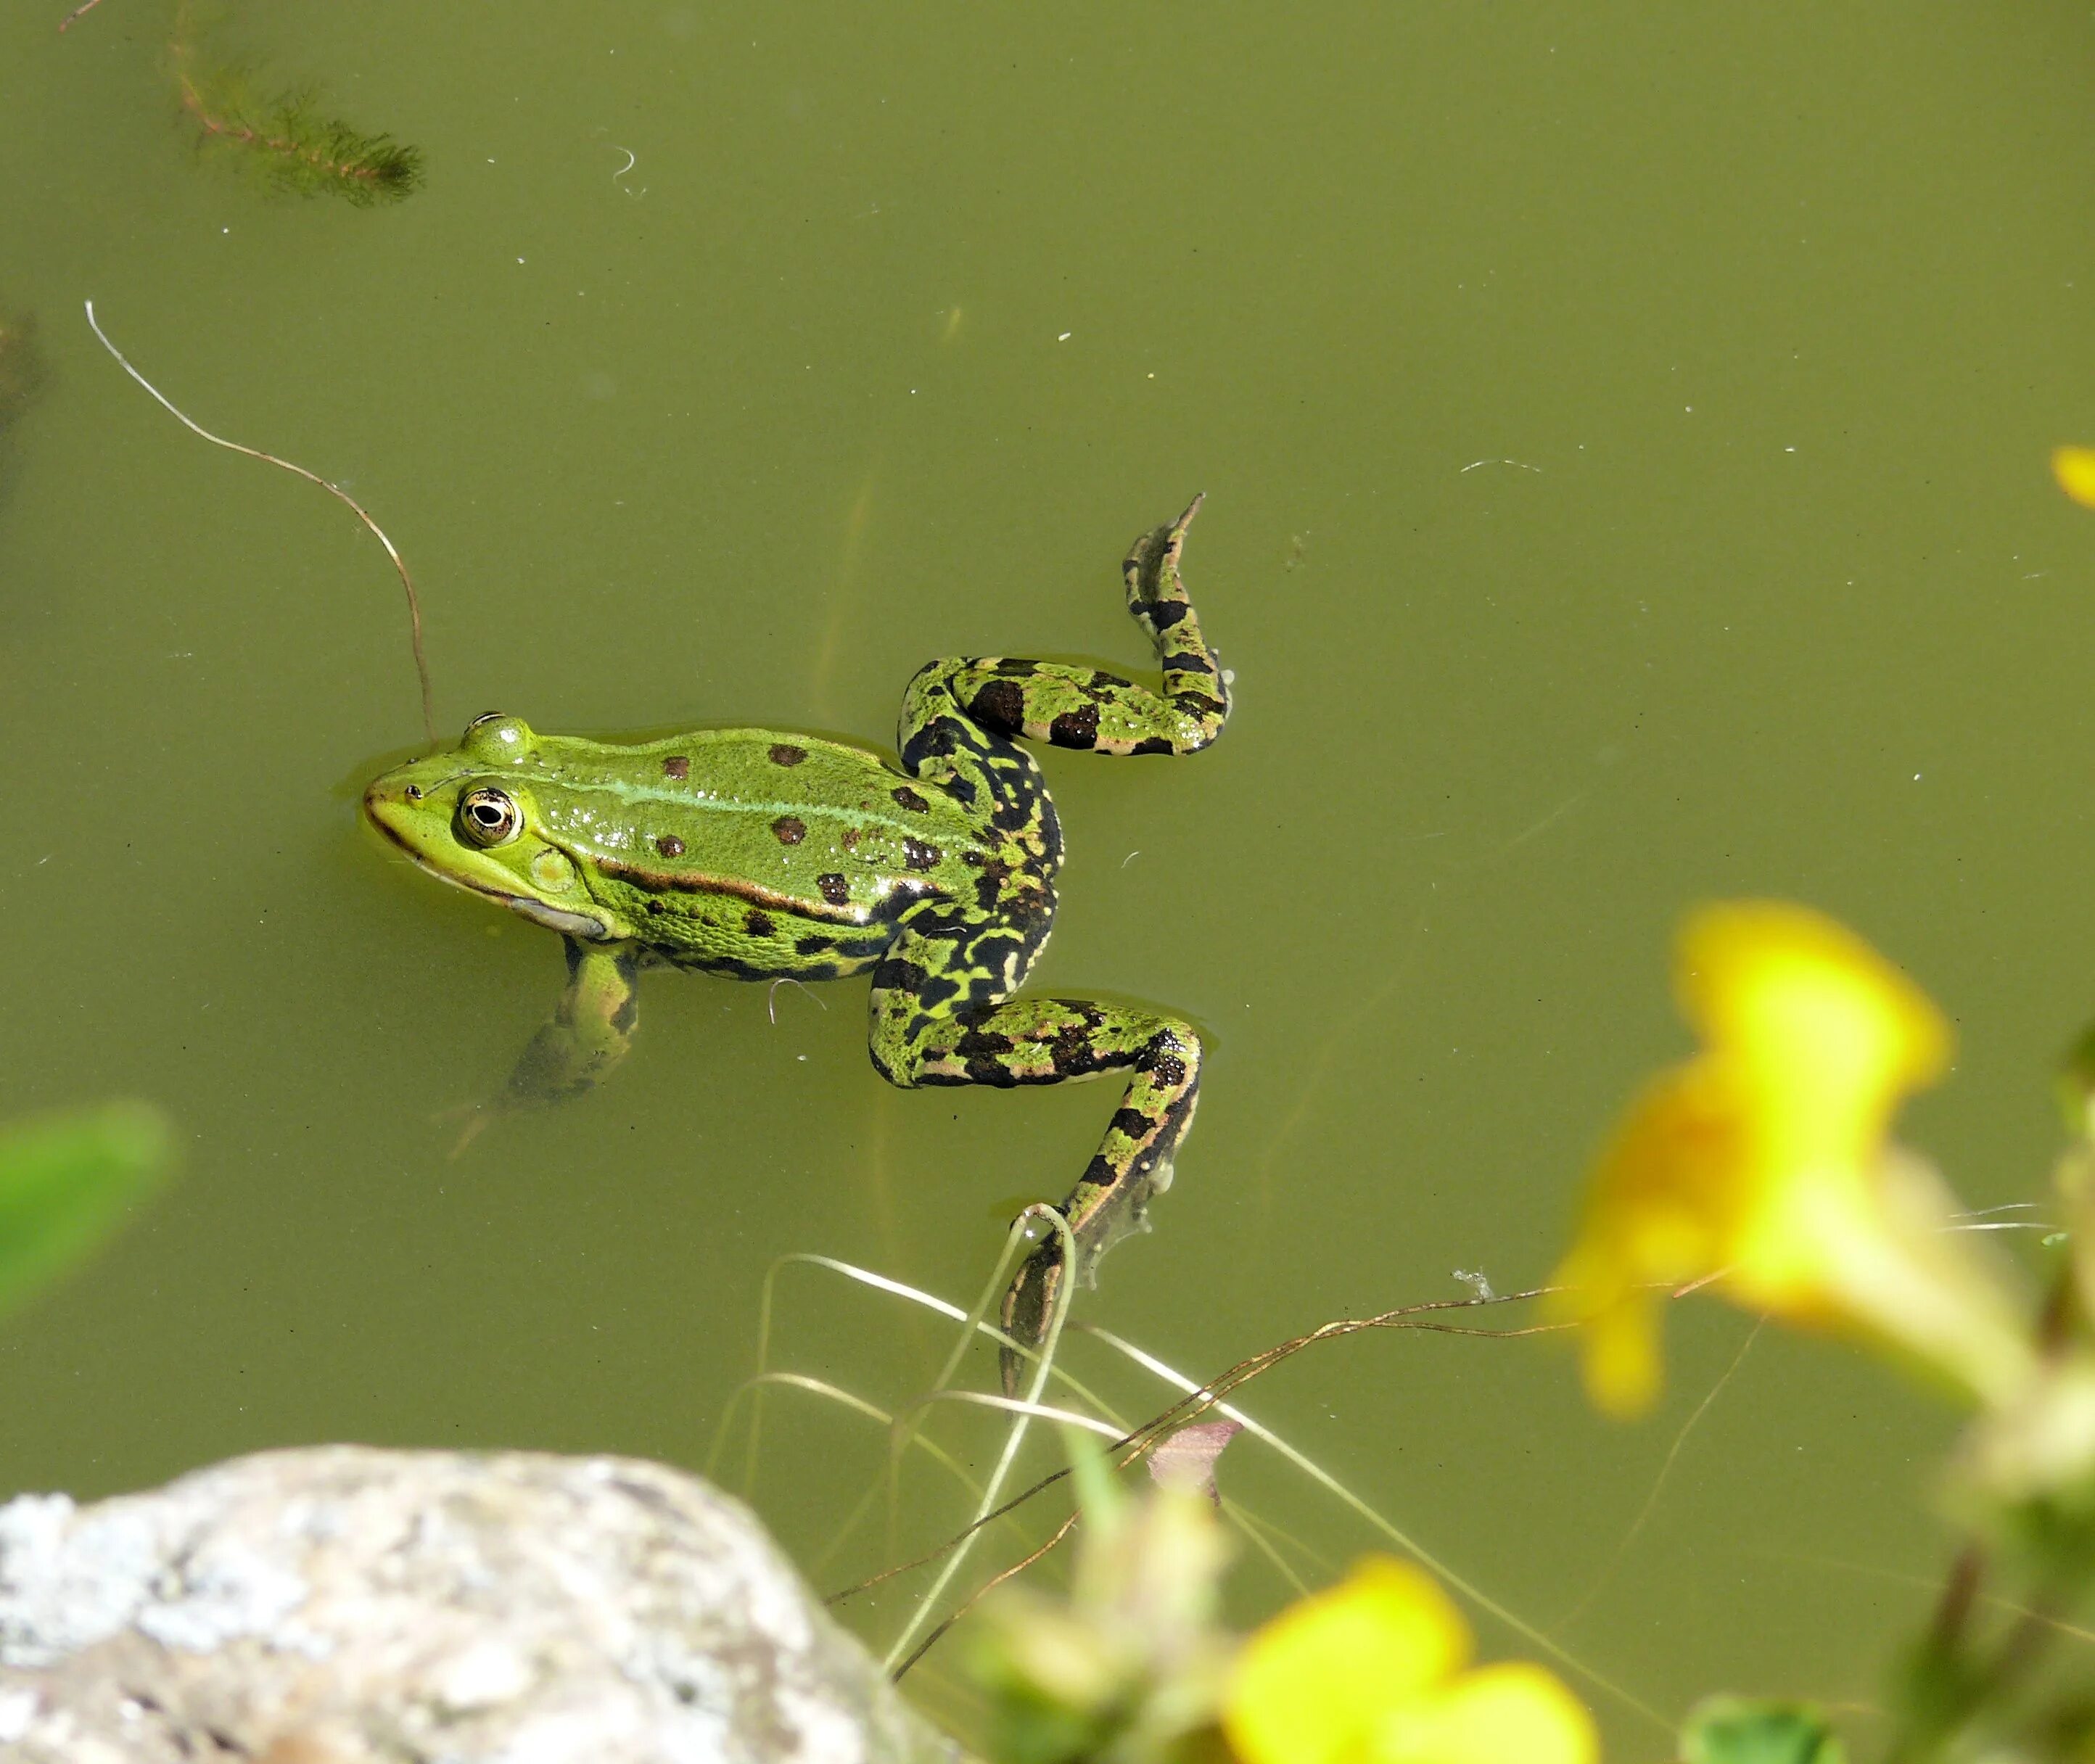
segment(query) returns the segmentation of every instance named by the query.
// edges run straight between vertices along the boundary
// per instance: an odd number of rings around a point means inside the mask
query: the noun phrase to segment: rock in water
[[[654,1463],[623,1459],[399,1452],[339,1446],[261,1453],[191,1474],[158,1491],[79,1507],[64,1495],[24,1496],[0,1507],[0,1756],[15,1764],[168,1764],[213,1757],[274,1764],[948,1764],[960,1754],[904,1705],[861,1648],[827,1616],[747,1510],[695,1478]]]

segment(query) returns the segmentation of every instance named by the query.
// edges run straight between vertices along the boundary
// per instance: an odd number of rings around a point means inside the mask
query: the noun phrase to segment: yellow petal
[[[1860,939],[1825,916],[1791,904],[1748,901],[1708,906],[1688,917],[1678,941],[1675,977],[1682,1009],[1705,1043],[1697,1056],[1657,1078],[1632,1106],[1595,1168],[1573,1249],[1557,1274],[1556,1317],[1582,1325],[1586,1385],[1599,1407],[1625,1413],[1648,1406],[1659,1384],[1655,1306],[1671,1287],[1720,1273],[1731,1295],[1753,1307],[1810,1323],[1846,1321],[1856,1305],[1849,1265],[1887,1265],[1893,1233],[1882,1175],[1891,1114],[1908,1092],[1940,1077],[1950,1056],[1948,1025],[1918,987]]]
[[[1449,1679],[1466,1660],[1470,1638],[1460,1614],[1431,1578],[1407,1564],[1387,1557],[1369,1557],[1346,1580],[1285,1610],[1251,1637],[1237,1662],[1225,1703],[1223,1726],[1242,1764],[1354,1764],[1394,1710]]]
[[[1618,1415],[1634,1415],[1647,1409],[1657,1393],[1660,1375],[1654,1307],[1669,1288],[1716,1272],[1738,1208],[1739,1173],[1744,1166],[1736,1101],[1700,1061],[1660,1075],[1632,1106],[1590,1178],[1577,1240],[1551,1280],[1561,1290],[1549,1302],[1553,1318],[1581,1326],[1585,1383],[1596,1405]]]
[[[1767,1087],[1757,1103],[1832,1109],[1844,1126],[1878,1135],[1898,1095],[1939,1078],[1949,1060],[1949,1030],[1933,1004],[1907,977],[1844,926],[1808,908],[1783,903],[1740,901],[1704,908],[1690,917],[1677,940],[1676,975],[1683,1010],[1714,1054],[1739,1062],[1751,1082]],[[1841,1139],[1841,1149],[1855,1142],[1852,1132]]]
[[[1714,1260],[1734,1270],[1731,1284],[1750,1302],[1809,1317],[1822,1306],[1827,1261],[1845,1244],[1882,1230],[1875,1170],[1892,1113],[1906,1093],[1938,1078],[1948,1061],[1950,1034],[1938,1011],[1910,980],[1859,939],[1827,917],[1795,905],[1756,901],[1706,908],[1690,918],[1679,939],[1677,977],[1684,1009],[1709,1043],[1702,1063],[1709,1080],[1736,1112],[1739,1142],[1727,1196],[1715,1197],[1723,1235]]]
[[[2095,449],[2071,446],[2062,446],[2054,449],[2051,457],[2053,473],[2062,490],[2072,499],[2085,507],[2095,507]]]
[[[1464,1675],[1446,1690],[1392,1714],[1378,1734],[1367,1756],[1374,1764],[1598,1764],[1598,1738],[1590,1714],[1551,1673],[1530,1662],[1513,1662],[1487,1666]]]
[[[1660,1392],[1662,1368],[1653,1300],[1645,1293],[1627,1294],[1583,1320],[1581,1369],[1588,1397],[1596,1409],[1622,1419],[1633,1418],[1649,1411]]]

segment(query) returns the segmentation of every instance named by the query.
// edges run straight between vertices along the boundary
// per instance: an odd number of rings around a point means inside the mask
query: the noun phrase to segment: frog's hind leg
[[[1063,747],[1112,755],[1189,754],[1207,746],[1222,731],[1230,711],[1230,685],[1216,654],[1204,638],[1181,575],[1180,559],[1187,529],[1201,504],[1198,498],[1177,520],[1139,537],[1123,564],[1129,610],[1152,641],[1163,678],[1161,692],[1099,669],[1020,658],[992,657],[932,664],[912,684],[903,719],[905,764],[912,725],[921,727],[934,696],[944,695],[978,727],[1003,737],[1022,736]]]
[[[1008,927],[969,924],[948,912],[928,912],[904,931],[875,973],[872,1000],[871,1056],[883,1076],[899,1086],[985,1084],[1000,1087],[1065,1082],[1125,1071],[1128,1087],[1090,1164],[1061,1206],[1076,1246],[1076,1266],[1067,1267],[1060,1235],[1043,1240],[1024,1264],[1005,1296],[1002,1314],[1006,1331],[1030,1346],[1041,1339],[1063,1283],[1070,1275],[1091,1284],[1099,1258],[1125,1235],[1144,1228],[1148,1200],[1169,1185],[1172,1156],[1189,1128],[1196,1100],[1202,1049],[1196,1033],[1183,1021],[1129,1008],[1079,999],[1003,998],[1004,973],[977,956],[976,943],[1008,937]],[[1007,1349],[1003,1365],[1006,1388],[1016,1387],[1018,1359]]]

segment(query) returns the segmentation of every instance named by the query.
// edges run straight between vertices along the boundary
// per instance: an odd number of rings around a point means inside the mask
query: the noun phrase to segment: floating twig
[[[181,412],[141,373],[110,339],[98,322],[91,298],[85,303],[86,319],[97,338],[124,370],[165,409],[194,433],[216,446],[286,470],[324,490],[348,507],[383,546],[402,582],[410,616],[412,644],[419,682],[425,733],[433,746],[436,741],[432,690],[424,646],[422,622],[418,596],[404,560],[388,536],[359,503],[340,486],[287,460],[213,433]]]

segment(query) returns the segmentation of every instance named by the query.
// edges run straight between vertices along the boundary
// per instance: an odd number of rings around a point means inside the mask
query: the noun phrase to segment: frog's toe
[[[1184,600],[1184,591],[1179,578],[1179,561],[1187,531],[1205,498],[1198,494],[1176,521],[1155,528],[1139,537],[1130,547],[1123,564],[1130,608],[1139,619],[1164,603]]]
[[[460,1133],[446,1156],[453,1160],[459,1158],[486,1128],[498,1110],[485,1101],[466,1101],[437,1112],[433,1119],[441,1123],[460,1122]]]
[[[1024,1261],[1005,1292],[1000,1315],[1004,1334],[1036,1355],[1044,1340],[1067,1270],[1060,1232],[1046,1238]],[[1005,1396],[1017,1397],[1024,1381],[1030,1357],[1007,1343],[1000,1347],[1000,1383]]]

